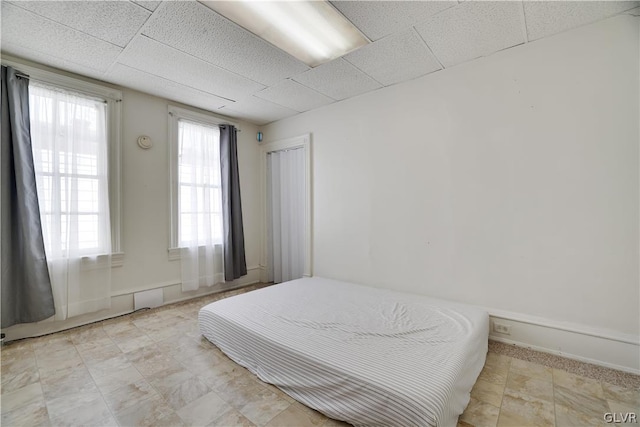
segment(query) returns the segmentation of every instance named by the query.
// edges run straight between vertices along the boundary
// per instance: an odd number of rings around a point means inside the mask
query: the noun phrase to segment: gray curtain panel
[[[220,130],[220,151],[222,195],[224,262],[225,281],[231,281],[247,274],[244,239],[238,163],[236,128],[231,125],[221,125]]]
[[[1,223],[1,327],[5,328],[20,323],[28,323],[47,319],[55,314],[54,303],[44,246],[37,193],[30,131],[28,77],[17,77],[17,72],[13,68],[2,66],[1,75],[1,179],[0,183]]]

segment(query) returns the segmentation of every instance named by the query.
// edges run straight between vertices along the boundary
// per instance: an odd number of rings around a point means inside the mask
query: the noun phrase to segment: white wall
[[[128,89],[119,88],[123,92],[122,133],[122,169],[121,174],[122,196],[122,250],[124,254],[124,266],[112,268],[112,309],[76,317],[63,322],[44,321],[37,324],[18,325],[4,330],[8,340],[38,335],[133,311],[133,292],[156,288],[163,288],[165,302],[191,298],[205,293],[259,281],[260,226],[259,179],[259,148],[255,140],[256,126],[239,121],[238,151],[247,265],[250,274],[229,284],[182,294],[180,284],[180,260],[169,261],[168,253],[169,243],[168,109],[169,104],[190,108],[184,105]],[[154,145],[149,151],[138,147],[136,140],[141,135],[151,136]],[[97,81],[66,73],[60,73],[92,82]],[[39,66],[29,61],[17,60],[27,65]],[[2,55],[6,59],[16,59]],[[51,71],[48,67],[38,67]]]
[[[270,124],[262,129],[268,142],[311,132],[313,144],[314,226],[314,274],[470,303],[533,318],[637,342],[639,331],[639,46],[638,17],[617,17],[393,86]]]

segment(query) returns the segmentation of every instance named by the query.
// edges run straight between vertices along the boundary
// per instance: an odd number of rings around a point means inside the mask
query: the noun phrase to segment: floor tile
[[[175,415],[174,411],[167,407],[163,399],[157,395],[141,401],[136,405],[115,413],[115,417],[121,426],[146,426],[153,427],[161,425],[162,421],[166,422],[172,420]],[[168,425],[173,425],[169,423]]]
[[[500,385],[505,385],[509,371],[509,366],[493,366],[485,365],[480,374],[479,379],[493,384]]]
[[[125,318],[119,318],[107,320],[102,322],[102,327],[106,334],[112,337],[117,334],[123,332],[128,331],[135,328],[135,324],[131,321],[129,315]]]
[[[470,401],[462,415],[458,418],[461,420],[469,423],[476,427],[495,427],[497,423],[500,410],[498,407],[475,399],[476,398],[471,397]]]
[[[94,380],[103,395],[107,394],[123,386],[135,383],[143,378],[141,374],[132,366],[131,366],[124,369],[116,370],[105,375],[96,377]]]
[[[251,401],[241,408],[240,411],[244,416],[256,425],[265,425],[277,415],[291,405],[290,403],[284,400],[276,398],[272,399],[265,399],[259,398]]]
[[[84,344],[106,338],[108,338],[108,336],[105,332],[100,324],[96,323],[85,327],[81,327],[70,331],[69,336],[71,340],[75,345]]]
[[[46,374],[42,379],[41,383],[45,399],[49,400],[54,398],[58,398],[75,394],[80,392],[87,393],[98,391],[96,384],[86,368],[82,366],[77,368],[69,368]]]
[[[551,380],[543,380],[538,378],[534,378],[511,372],[509,375],[505,389],[548,401],[553,403],[554,399],[554,395],[553,384]]]
[[[294,405],[291,405],[281,412],[265,425],[268,427],[313,427],[322,425],[325,420],[323,417],[313,417],[307,412]]]
[[[153,375],[150,375],[146,377],[152,386],[162,395],[168,394],[173,388],[175,386],[191,378],[196,378],[196,375],[180,366],[175,368],[159,372]]]
[[[500,427],[507,426],[520,427],[531,426],[535,427],[554,426],[555,422],[554,410],[554,406],[551,402],[506,389],[501,406],[497,425]]]
[[[214,427],[227,427],[231,426],[242,427],[256,427],[253,423],[236,410],[230,410],[223,415],[219,418],[213,421],[209,426]]]
[[[1,367],[0,376],[11,375],[15,375],[32,368],[37,368],[36,357],[31,351],[30,354],[26,354],[24,358],[13,358],[5,361],[3,358],[3,363]]]
[[[209,387],[197,377],[191,377],[185,381],[174,386],[165,394],[163,396],[168,405],[175,410],[179,410],[185,406],[211,391]]]
[[[256,384],[243,384],[237,385],[232,383],[227,384],[227,386],[216,389],[226,402],[236,409],[240,409],[250,402],[255,399],[256,394],[265,389]]]
[[[142,375],[146,377],[154,375],[168,370],[181,368],[183,366],[176,360],[169,356],[165,355],[158,355],[154,357],[133,364],[136,368]]]
[[[486,357],[485,365],[494,367],[498,367],[509,368],[512,358],[508,356],[503,355],[494,353],[488,353]]]
[[[156,397],[159,396],[158,392],[144,379],[139,379],[138,381],[128,384],[104,394],[104,398],[113,413],[121,412],[130,407],[138,405],[141,402],[152,397]]]
[[[50,418],[52,424],[57,426],[61,425],[70,426],[113,426],[115,422],[112,417],[111,413],[99,392],[93,392],[89,393],[78,393],[63,397],[52,399],[47,401],[47,406]]]
[[[50,352],[44,352],[40,353],[36,352],[36,359],[38,367],[40,371],[53,371],[63,369],[73,368],[82,366],[83,361],[76,349],[75,346],[65,348]]]
[[[543,365],[517,359],[512,359],[510,366],[510,372],[529,377],[547,381],[552,381],[553,377],[553,369]]]
[[[14,374],[10,373],[0,376],[1,386],[1,393],[7,393],[21,388],[39,381],[39,372],[36,366],[31,366]]]
[[[116,344],[121,351],[125,353],[129,353],[130,352],[152,344],[155,342],[152,339],[145,335],[145,336],[136,337],[128,339],[121,340],[117,340]]]
[[[41,337],[35,338],[32,344],[33,351],[37,353],[48,352],[53,352],[75,346],[66,332],[62,332],[55,334],[48,335]]]
[[[492,405],[498,407],[500,407],[503,395],[505,385],[499,385],[478,379],[471,392],[471,396],[478,400]]]
[[[99,347],[92,347],[82,348],[82,349],[77,346],[79,354],[85,363],[94,364],[110,359],[123,354],[122,350],[109,339],[109,344]]]
[[[183,421],[189,425],[206,425],[223,416],[223,415],[232,408],[216,393],[212,391],[190,403],[178,411],[177,413]]]
[[[605,398],[601,382],[596,380],[579,376],[562,370],[554,369],[553,372],[553,378],[554,384],[570,390],[579,390],[581,394],[589,395],[601,399]]]
[[[604,395],[607,400],[612,400],[627,404],[638,408],[638,412],[640,412],[640,389],[634,390],[635,389],[625,388],[621,387],[604,382],[601,383],[603,389]]]
[[[554,393],[556,406],[567,410],[557,411],[556,416],[559,423],[566,424],[570,422],[585,422],[589,420],[588,424],[602,422],[604,413],[609,412],[609,407],[607,401],[592,394],[586,389],[570,389],[556,385],[554,388]]]
[[[43,399],[42,399],[18,408],[6,413],[2,412],[1,422],[0,424],[4,426],[46,426],[50,425],[49,417],[46,405]]]
[[[37,382],[1,395],[1,413],[10,412],[25,406],[39,402],[44,399],[41,384]]]
[[[124,355],[119,355],[106,360],[93,363],[92,361],[88,361],[87,364],[89,371],[94,379],[98,379],[98,378],[111,375],[115,372],[124,370],[133,366]]]
[[[590,414],[582,412],[579,408],[568,407],[557,403],[555,404],[556,424],[557,427],[567,427],[571,426],[582,427],[601,426],[605,426],[604,417],[604,412],[600,414]]]

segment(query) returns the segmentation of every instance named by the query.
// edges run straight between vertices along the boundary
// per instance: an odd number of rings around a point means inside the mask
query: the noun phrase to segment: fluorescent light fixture
[[[219,1],[213,0],[200,0],[208,7],[284,51],[297,58],[311,67],[330,61],[369,43],[368,39],[348,20],[338,11],[326,1],[313,0],[309,1],[274,1],[252,0]]]

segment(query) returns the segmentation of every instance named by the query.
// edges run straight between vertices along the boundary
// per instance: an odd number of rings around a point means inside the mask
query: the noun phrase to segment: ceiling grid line
[[[347,58],[343,57],[342,59],[359,71],[361,72],[371,79],[382,87],[388,86],[379,81],[362,69],[353,63]]]
[[[203,89],[188,85],[189,84],[180,83],[181,85],[190,89],[196,90],[200,92],[215,96],[232,102],[236,102],[236,100],[225,97],[215,93],[213,93]],[[122,63],[118,63],[117,65],[125,66],[132,69],[152,76],[158,78],[169,81],[173,81],[167,78],[160,75],[154,74],[148,71],[140,69],[134,66],[128,64]]]
[[[152,17],[162,6],[161,3],[155,10],[151,11],[149,15],[145,21],[138,29],[136,33],[127,44],[123,49],[115,60],[108,68],[103,74],[104,76],[108,76],[109,74],[117,64],[121,64],[119,60],[125,53],[125,52],[129,47],[135,38],[141,35],[143,30]],[[130,2],[133,4],[146,10],[149,10],[138,4],[134,2]]]
[[[423,44],[430,54],[436,61],[438,63],[442,70],[446,69],[446,68],[442,62],[433,51],[429,46],[428,44],[420,34],[415,27],[416,26],[412,26],[411,29],[412,31],[418,38]],[[440,71],[441,70],[437,70],[433,72]]]
[[[241,74],[217,64],[216,64],[196,55],[194,55],[188,52],[170,45],[154,38],[144,34],[140,34],[139,36],[151,40],[156,43],[160,44],[170,49],[177,51],[186,55],[192,58],[206,63],[219,69],[239,77],[249,80],[254,83],[264,86],[264,88],[257,90],[260,91],[270,87],[262,83],[247,76]]]
[[[85,35],[89,37],[111,45],[120,49],[124,49],[124,47],[99,37],[95,36],[91,34],[58,21],[52,19],[48,17],[33,11],[25,8],[18,4],[23,3],[19,1],[7,1],[6,3],[10,4],[20,9],[29,14],[37,16],[40,18],[50,22],[64,27],[71,30]]]
[[[521,0],[520,3],[521,6],[522,26],[523,35],[525,40],[525,44],[529,42],[528,32],[527,25],[526,17],[526,13],[524,5],[524,0]]]

